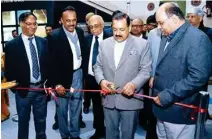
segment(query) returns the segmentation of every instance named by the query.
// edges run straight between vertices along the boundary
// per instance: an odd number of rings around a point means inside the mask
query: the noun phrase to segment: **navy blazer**
[[[196,121],[190,118],[196,114],[194,110],[173,104],[173,103],[177,102],[199,106],[199,91],[203,89],[204,85],[209,81],[210,74],[212,67],[212,47],[211,42],[205,33],[196,28],[192,26],[187,22],[182,25],[180,29],[164,51],[164,47],[166,43],[167,39],[166,38],[162,38],[160,46],[159,54],[155,73],[153,89],[153,96],[159,96],[162,107],[155,104],[153,104],[153,111],[155,115],[159,120],[177,124],[195,124]]]
[[[92,34],[88,34],[90,35],[86,36],[85,41],[85,51],[84,55],[85,53],[84,58],[84,59],[83,63],[84,62],[83,67],[84,71],[83,69],[84,72],[83,75],[84,73],[84,78],[86,78],[88,74],[88,69],[90,54],[92,42],[93,36]],[[104,30],[103,35],[103,40],[107,38],[112,36],[112,34],[106,30]]]
[[[59,84],[63,85],[66,88],[70,88],[72,83],[73,73],[73,55],[72,50],[69,43],[68,39],[62,27],[57,29],[56,29],[49,35],[48,40],[50,56],[51,66],[50,65],[51,70],[50,71],[49,84],[53,87],[54,87]],[[76,29],[76,33],[77,33],[80,45],[82,58],[83,61],[84,51],[84,33],[82,29],[77,27]]]
[[[18,36],[18,37],[6,43],[5,48],[5,75],[8,81],[11,81],[16,80],[16,81],[18,84],[18,86],[25,87],[29,87],[30,83],[30,67],[28,59],[23,40],[22,39],[21,35]],[[47,40],[43,38],[36,36],[35,35],[35,39],[37,47],[39,59],[40,68],[41,78],[41,82],[43,82],[47,79],[48,75],[48,68],[47,70],[48,64],[48,47]],[[18,91],[22,97],[26,96],[27,91]]]

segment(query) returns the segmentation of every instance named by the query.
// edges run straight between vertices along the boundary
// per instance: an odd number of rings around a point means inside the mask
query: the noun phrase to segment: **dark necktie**
[[[31,56],[32,62],[32,69],[33,77],[36,79],[38,79],[39,75],[39,71],[38,62],[37,54],[34,44],[32,43],[32,39],[34,38],[28,38],[29,42]]]
[[[98,40],[98,36],[95,36],[95,41],[93,49],[93,53],[92,62],[92,66],[95,65],[97,59],[98,51],[99,44]]]

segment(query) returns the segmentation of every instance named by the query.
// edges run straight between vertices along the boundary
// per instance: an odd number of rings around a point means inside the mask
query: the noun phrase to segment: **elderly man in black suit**
[[[19,20],[22,31],[21,35],[6,43],[5,47],[6,59],[5,74],[8,81],[16,80],[20,87],[39,88],[43,87],[43,83],[47,78],[47,65],[48,61],[47,54],[48,53],[47,40],[34,35],[37,28],[37,18],[32,12],[27,12],[20,15]],[[15,95],[17,111],[19,119],[18,122],[18,139],[28,139],[29,131],[29,123],[31,110],[31,106],[33,108],[34,122],[35,123],[36,139],[46,139],[46,133],[45,135],[46,125],[47,105],[46,100],[46,96],[44,91],[19,90],[11,90],[17,95]]]
[[[58,114],[59,129],[62,139],[69,139],[71,136],[71,139],[80,139],[79,134],[80,136],[79,119],[82,107],[82,92],[76,92],[72,93],[66,90],[72,87],[75,89],[81,89],[83,84],[82,83],[83,77],[82,68],[82,60],[83,60],[82,56],[84,56],[83,52],[84,44],[84,34],[81,28],[76,27],[77,23],[77,16],[75,8],[71,6],[68,6],[62,11],[61,18],[62,27],[54,30],[49,37],[49,44],[51,64],[51,74],[49,82],[56,90],[58,98],[57,114]],[[68,110],[70,115],[70,131],[68,125]]]
[[[96,62],[97,54],[98,56],[98,51],[99,43],[101,43],[101,41],[111,36],[109,32],[104,31],[104,22],[101,16],[97,15],[92,15],[94,16],[91,16],[88,22],[88,25],[90,29],[91,33],[91,34],[86,37],[86,42],[85,40],[86,45],[85,66],[85,79],[86,89],[97,90],[101,89],[100,88],[100,87],[96,81],[94,75],[93,70],[93,66]],[[92,139],[97,139],[105,136],[104,117],[103,110],[100,93],[92,92],[90,93],[84,93],[85,97],[90,98],[91,98],[93,104],[93,108],[94,120],[93,126],[96,130],[94,134],[91,138]],[[84,103],[85,106],[88,104]]]

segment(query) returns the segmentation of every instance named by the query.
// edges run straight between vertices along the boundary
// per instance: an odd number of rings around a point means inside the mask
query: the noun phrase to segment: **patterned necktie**
[[[80,48],[78,44],[78,36],[76,32],[75,35],[71,35],[70,33],[67,33],[67,35],[71,40],[75,47],[76,52],[77,56],[78,61],[79,60],[81,56],[81,53]]]
[[[32,67],[33,77],[36,79],[38,79],[39,75],[39,71],[38,62],[37,54],[34,44],[32,43],[33,37],[32,38],[28,38],[29,42],[31,56],[32,62]]]
[[[95,36],[95,41],[93,49],[93,53],[92,62],[92,66],[95,65],[97,59],[98,51],[99,44],[98,40],[98,36]]]

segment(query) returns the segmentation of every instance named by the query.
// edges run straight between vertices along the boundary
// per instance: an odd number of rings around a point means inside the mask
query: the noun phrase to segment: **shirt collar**
[[[70,32],[63,26],[65,25],[62,26],[65,33],[68,34],[75,35],[76,34],[76,30],[74,28],[74,32]]]
[[[99,38],[101,39],[102,38],[103,40],[103,32],[99,34],[98,37]],[[94,34],[93,37],[95,38]]]
[[[167,37],[167,41],[170,42],[179,31],[182,26],[181,26],[178,28],[168,36]]]
[[[34,40],[35,36],[34,35],[30,37],[25,35],[23,33],[21,34],[23,39],[28,40],[28,38],[33,38]]]

